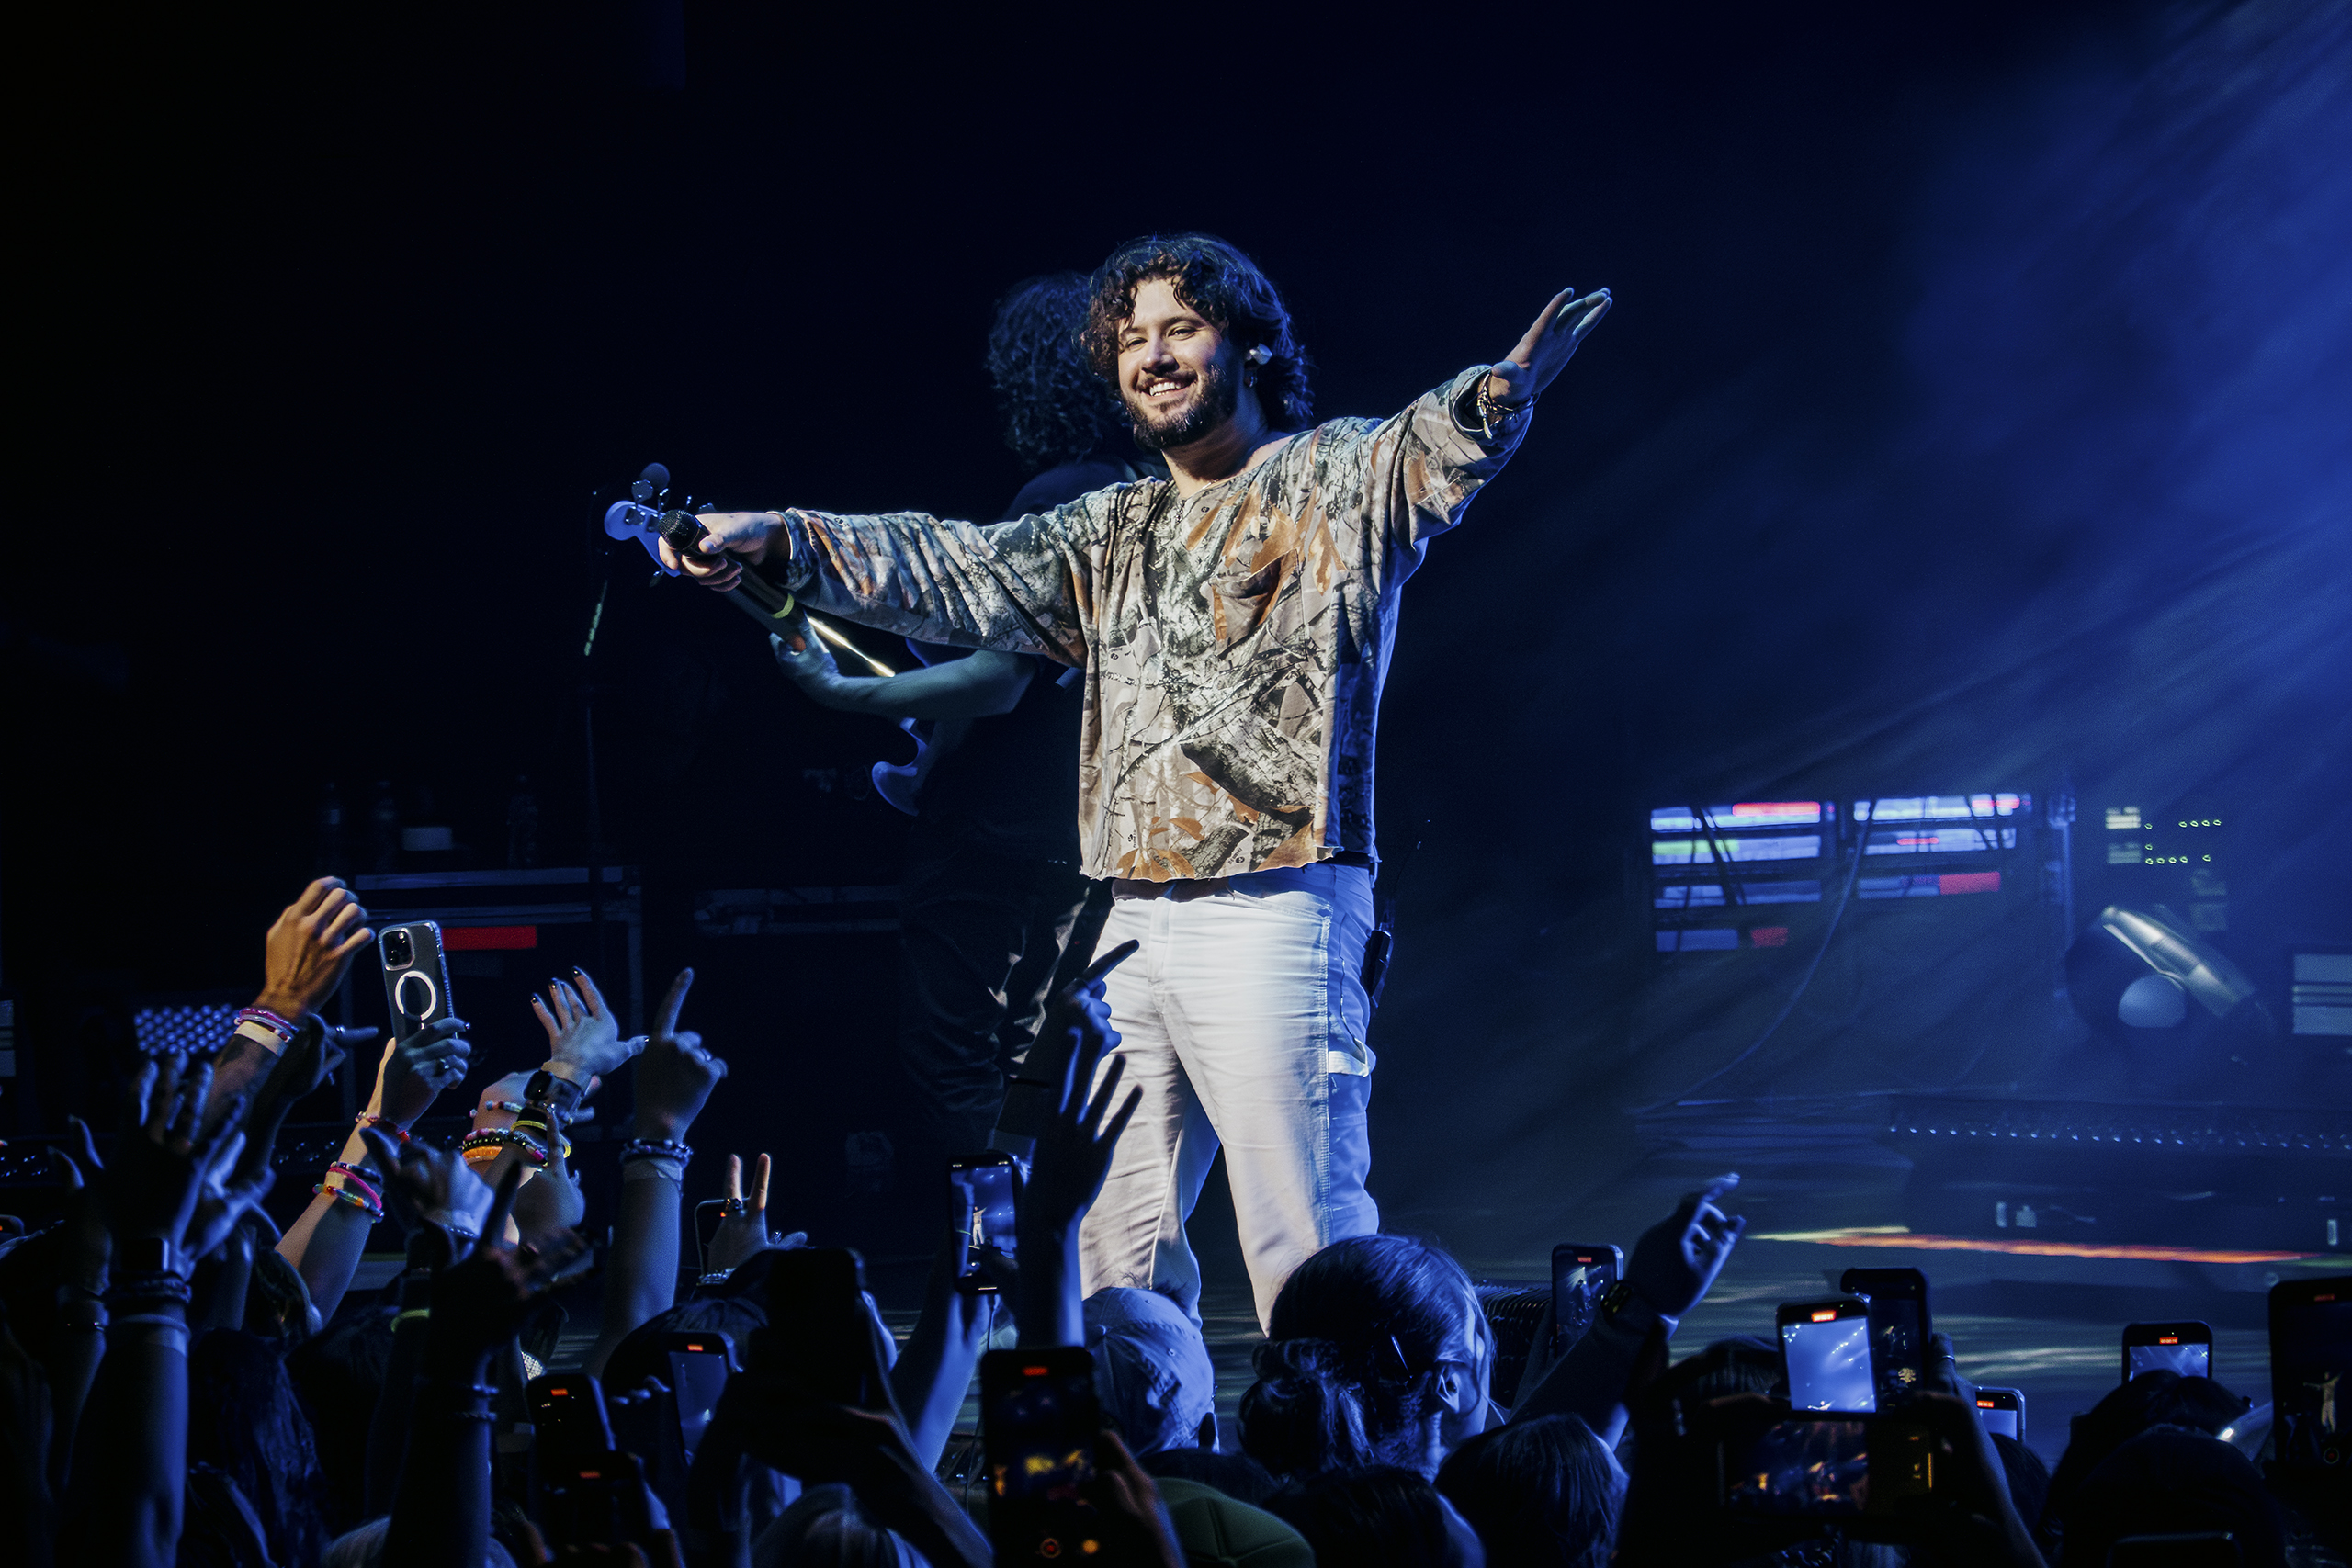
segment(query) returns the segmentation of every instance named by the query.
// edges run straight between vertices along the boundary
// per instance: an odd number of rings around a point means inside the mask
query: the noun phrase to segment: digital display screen
[[[2017,792],[1954,796],[1892,797],[1854,802],[1855,819],[1875,822],[1931,822],[1942,820],[1993,819],[2016,815],[2030,809],[2030,796]]]
[[[999,1392],[985,1414],[991,1491],[997,1498],[1076,1504],[1093,1474],[1093,1447],[1100,1422],[1091,1368],[1055,1375],[1041,1366]]]
[[[2151,1371],[2167,1371],[2185,1377],[2210,1375],[2211,1345],[2203,1342],[2177,1342],[2168,1344],[2133,1344],[2126,1347],[2127,1381]]]
[[[1825,1309],[1812,1321],[1781,1324],[1781,1334],[1792,1408],[1804,1410],[1871,1413],[1877,1409],[1871,1355],[1871,1318],[1861,1313],[1841,1317]]]
[[[1718,837],[1655,838],[1651,843],[1652,865],[1707,864],[1718,862],[1752,863],[1818,858],[1822,851],[1819,834],[1745,834]]]
[[[2352,1280],[2330,1281],[2313,1289],[2308,1301],[2273,1301],[2270,1340],[2275,1452],[2283,1464],[2341,1470],[2352,1461],[2352,1445],[2347,1445],[2346,1417],[2352,1396],[2342,1382],[2352,1358]]]
[[[1793,802],[1755,802],[1712,806],[1697,809],[1688,806],[1657,807],[1650,813],[1650,829],[1656,833],[1748,831],[1756,829],[1818,824],[1824,820],[1824,805],[1816,800]]]
[[[1981,1420],[1988,1432],[2021,1441],[2018,1427],[2018,1411],[2000,1408],[1992,1401],[1980,1398],[1978,1404]]]
[[[709,1423],[730,1374],[729,1359],[720,1343],[714,1338],[705,1349],[669,1349],[667,1356],[671,1370],[683,1449],[690,1461]]]
[[[953,1179],[967,1193],[967,1256],[964,1278],[982,1277],[978,1264],[968,1255],[989,1249],[1010,1258],[1016,1252],[1016,1224],[1013,1169],[1010,1164],[988,1164],[956,1169]]]
[[[1790,1420],[1770,1426],[1740,1453],[1724,1455],[1724,1503],[1746,1512],[1779,1515],[1860,1515],[1870,1493],[1866,1424],[1859,1421]]]
[[[1555,1247],[1553,1256],[1553,1295],[1555,1309],[1554,1354],[1564,1354],[1590,1328],[1601,1297],[1616,1281],[1618,1274],[1617,1254],[1612,1247]]]

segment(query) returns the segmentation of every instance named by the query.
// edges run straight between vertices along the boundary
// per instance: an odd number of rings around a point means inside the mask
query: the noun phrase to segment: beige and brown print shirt
[[[1480,367],[1385,421],[1342,417],[1291,439],[1260,466],[1184,498],[1164,480],[1119,485],[1013,522],[983,526],[909,513],[854,517],[798,509],[785,513],[787,585],[815,608],[920,639],[1046,655],[1084,671],[1086,703],[1080,746],[1080,834],[1087,874],[1159,880],[1226,876],[1374,851],[1373,767],[1378,700],[1390,657],[1400,591],[1431,536],[1458,524],[1471,496],[1500,469],[1529,422],[1490,441],[1464,419]]]

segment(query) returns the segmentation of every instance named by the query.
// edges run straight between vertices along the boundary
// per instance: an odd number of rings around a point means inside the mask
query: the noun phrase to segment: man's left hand
[[[837,663],[820,637],[809,637],[800,650],[795,651],[782,637],[772,634],[769,638],[774,655],[781,670],[799,687],[813,694],[840,677]]]
[[[1552,299],[1506,360],[1491,366],[1486,389],[1492,400],[1506,404],[1521,404],[1541,393],[1569,362],[1583,341],[1608,312],[1613,300],[1606,288],[1581,298],[1573,298],[1573,288],[1565,290]]]

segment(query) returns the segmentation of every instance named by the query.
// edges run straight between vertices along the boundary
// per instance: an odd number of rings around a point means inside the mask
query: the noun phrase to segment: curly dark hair
[[[1117,248],[1094,273],[1083,332],[1083,345],[1095,374],[1115,388],[1117,381],[1117,338],[1120,326],[1132,314],[1136,288],[1150,278],[1168,279],[1179,299],[1247,350],[1263,346],[1273,357],[1256,370],[1256,386],[1262,407],[1277,424],[1293,429],[1306,426],[1312,416],[1308,358],[1293,333],[1291,317],[1273,285],[1245,253],[1214,235],[1191,232],[1136,239]]]
[[[989,339],[986,366],[994,385],[1006,444],[1031,471],[1080,459],[1108,445],[1126,423],[1121,404],[1091,370],[1079,339],[1091,294],[1088,278],[1074,271],[1035,276],[1012,288],[998,304]]]

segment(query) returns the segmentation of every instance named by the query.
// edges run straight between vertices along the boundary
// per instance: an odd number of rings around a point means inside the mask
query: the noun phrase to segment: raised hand
[[[1109,1111],[1124,1072],[1124,1061],[1114,1057],[1095,1088],[1095,1074],[1104,1054],[1121,1042],[1112,1026],[1102,977],[1139,946],[1131,941],[1102,958],[1055,998],[1033,1051],[1050,1048],[1060,1060],[1053,1107],[1038,1136],[1032,1172],[1021,1193],[1023,1219],[1058,1230],[1073,1226],[1099,1195],[1115,1145],[1141,1100],[1141,1089],[1131,1090],[1114,1114]]]
[[[756,1156],[749,1187],[744,1184],[744,1165],[740,1156],[729,1155],[721,1220],[708,1250],[707,1268],[712,1273],[731,1270],[763,1250],[806,1245],[807,1235],[798,1231],[788,1235],[768,1231],[765,1217],[771,1173],[770,1156],[763,1153]]]
[[[1645,1232],[1636,1244],[1624,1278],[1635,1293],[1654,1310],[1666,1316],[1679,1317],[1705,1295],[1745,1230],[1745,1217],[1726,1216],[1716,1204],[1739,1184],[1736,1173],[1714,1178],[1702,1192],[1687,1196],[1671,1215]]]
[[[482,1239],[463,1260],[435,1274],[432,1294],[433,1320],[425,1351],[428,1375],[469,1374],[492,1348],[517,1332],[541,1291],[586,1248],[586,1242],[569,1230],[540,1237],[537,1251],[526,1257],[502,1240],[523,1175],[519,1167],[508,1169],[482,1218]]]
[[[678,1015],[695,977],[692,968],[680,971],[658,1010],[651,1034],[637,1062],[635,1090],[637,1132],[640,1137],[683,1141],[683,1134],[699,1113],[716,1085],[727,1076],[727,1064],[702,1048],[699,1033],[677,1029]]]
[[[494,1196],[458,1153],[414,1141],[397,1145],[387,1135],[373,1126],[361,1129],[375,1169],[383,1175],[383,1196],[404,1230],[432,1225],[455,1238],[450,1256],[462,1257],[469,1241],[480,1236]]]
[[[145,1064],[133,1085],[130,1118],[137,1126],[119,1142],[114,1159],[103,1172],[104,1209],[116,1246],[133,1240],[163,1240],[188,1264],[209,1251],[267,1190],[272,1173],[267,1170],[234,1187],[224,1184],[244,1145],[242,1098],[208,1131],[201,1130],[213,1072],[209,1062],[187,1072],[180,1057]]]
[[[615,1015],[590,976],[576,966],[572,972],[578,987],[559,978],[550,982],[547,1002],[534,995],[531,1004],[548,1037],[550,1059],[574,1068],[583,1079],[589,1075],[607,1075],[645,1048],[645,1036],[622,1041]]]
[[[462,1080],[469,1065],[469,1045],[464,1035],[469,1025],[456,1018],[445,1018],[387,1045],[380,1060],[374,1100],[375,1112],[406,1128],[423,1115],[439,1093]]]
[[[1541,393],[1570,361],[1584,340],[1611,310],[1612,299],[1607,288],[1582,298],[1573,298],[1572,288],[1554,296],[1508,357],[1491,367],[1486,390],[1492,400],[1506,404],[1520,404]]]
[[[356,954],[372,941],[374,933],[366,924],[368,915],[341,879],[330,876],[315,880],[279,916],[266,937],[266,984],[256,1004],[297,1022],[335,992]]]

